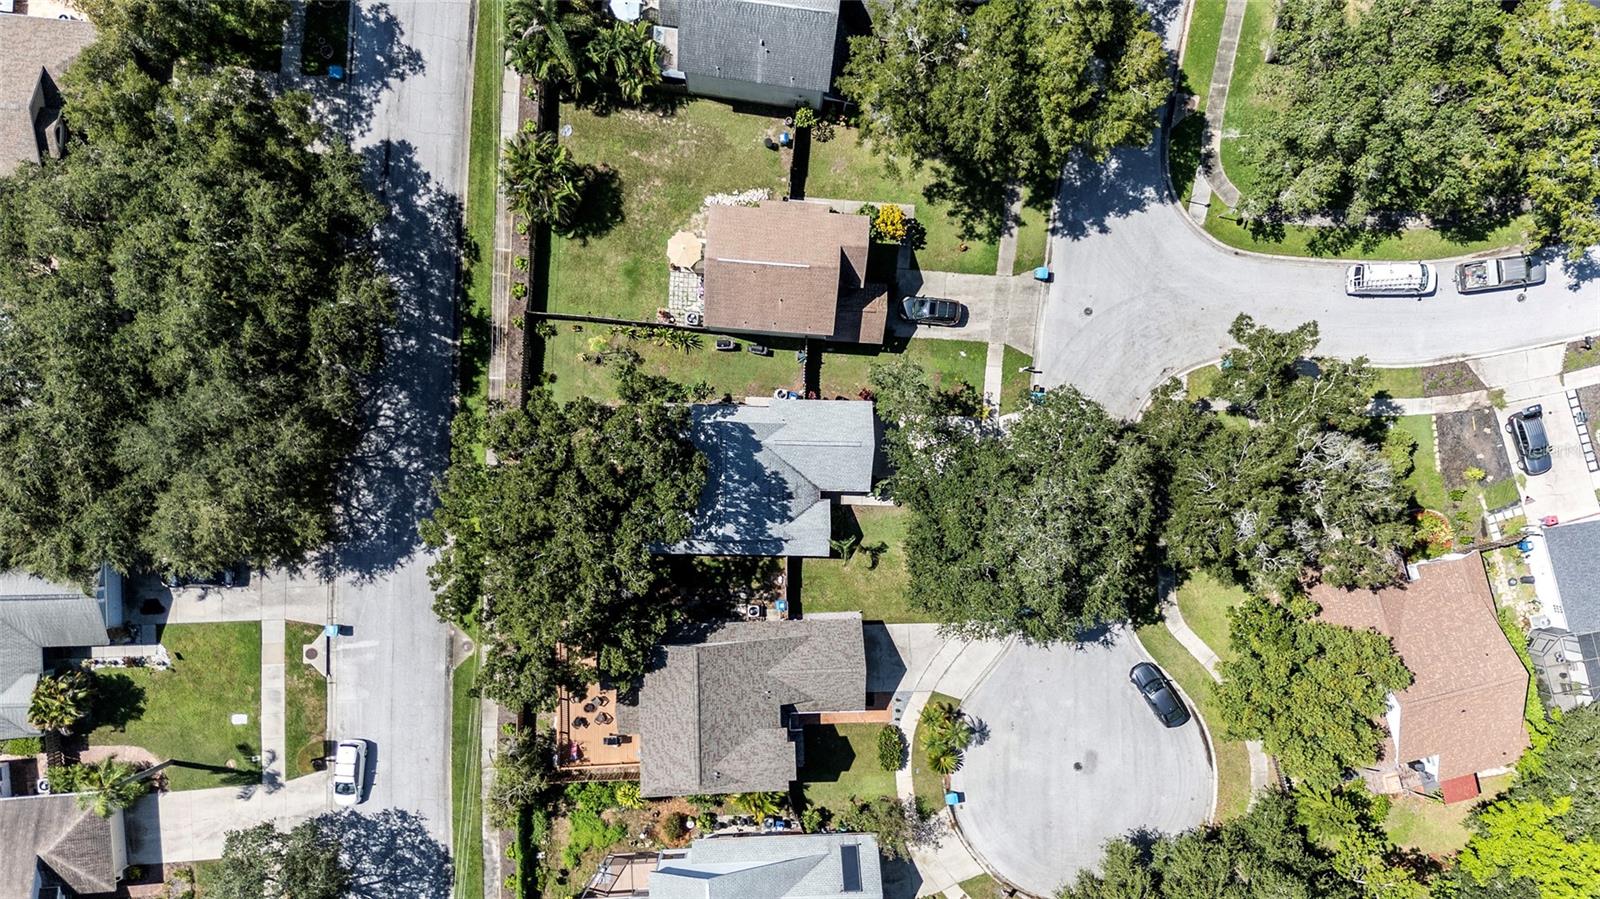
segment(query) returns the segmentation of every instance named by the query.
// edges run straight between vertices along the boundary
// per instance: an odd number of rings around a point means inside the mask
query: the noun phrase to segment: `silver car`
[[[366,779],[367,743],[363,740],[346,740],[339,743],[335,751],[333,783],[334,803],[343,806],[354,806],[362,801]]]

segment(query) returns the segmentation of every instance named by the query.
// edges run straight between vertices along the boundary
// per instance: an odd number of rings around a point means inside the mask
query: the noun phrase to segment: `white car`
[[[333,793],[335,803],[342,806],[354,806],[362,800],[366,775],[367,743],[362,740],[345,740],[338,744],[334,759]]]

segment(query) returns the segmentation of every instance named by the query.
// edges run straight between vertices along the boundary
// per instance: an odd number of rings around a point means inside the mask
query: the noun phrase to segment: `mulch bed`
[[[1470,485],[1463,474],[1467,469],[1477,467],[1486,473],[1485,486],[1515,477],[1500,434],[1500,421],[1494,408],[1481,408],[1461,412],[1441,414],[1435,417],[1435,428],[1441,473],[1447,488],[1464,488]]]
[[[1424,367],[1422,371],[1423,397],[1446,396],[1487,389],[1485,385],[1465,362],[1454,362],[1444,364]]]

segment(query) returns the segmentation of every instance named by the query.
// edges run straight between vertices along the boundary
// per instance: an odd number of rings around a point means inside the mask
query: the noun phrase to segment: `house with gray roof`
[[[608,857],[581,897],[587,899],[626,896],[653,899],[882,899],[883,889],[879,848],[874,835],[854,833],[821,834],[737,835],[701,838],[686,847],[658,852]]]
[[[876,425],[871,402],[773,399],[768,405],[699,404],[691,408],[691,441],[707,456],[708,470],[689,539],[661,550],[668,554],[695,555],[828,557],[833,497],[843,494],[869,494],[876,447]]]
[[[74,794],[57,794],[0,799],[0,899],[68,899],[75,896],[114,892],[127,864],[123,811],[116,809],[108,819],[80,807]]]
[[[34,686],[45,669],[47,651],[105,645],[109,642],[108,631],[123,624],[122,582],[119,573],[103,564],[91,594],[78,587],[57,584],[16,570],[0,574],[0,740],[37,735],[26,718]]]
[[[95,28],[87,22],[35,16],[0,15],[0,175],[9,174],[23,163],[38,164],[44,156],[61,157],[66,136],[62,113],[62,98],[58,86],[66,68],[95,37]]]
[[[796,714],[864,710],[867,697],[865,656],[861,614],[854,612],[807,615],[803,620],[744,621],[723,623],[699,640],[663,645],[633,700],[618,702],[616,713],[618,731],[638,736],[641,795],[651,797],[788,790],[802,761],[803,741]]]
[[[840,0],[660,0],[656,39],[664,47],[663,75],[683,78],[688,91],[693,95],[786,108],[802,105],[820,109],[831,88],[844,42],[840,25]]]
[[[1545,686],[1559,685],[1570,703],[1576,697],[1588,701],[1600,687],[1600,520],[1554,526],[1544,529],[1544,541],[1554,574],[1552,605],[1559,606],[1567,619],[1563,630],[1554,621],[1540,625],[1535,630],[1544,632],[1536,667]],[[1583,684],[1575,684],[1578,672],[1573,669],[1581,664]],[[1541,584],[1540,592],[1545,595],[1551,588]],[[1539,665],[1541,659],[1547,659],[1549,664]],[[1578,653],[1576,658],[1571,657],[1574,647]]]

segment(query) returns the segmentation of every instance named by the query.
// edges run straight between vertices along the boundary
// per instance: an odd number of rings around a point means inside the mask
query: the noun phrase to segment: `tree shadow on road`
[[[369,4],[359,3],[354,5],[350,26],[352,45],[350,73],[344,83],[318,82],[313,90],[318,96],[317,108],[320,120],[353,141],[369,133],[378,101],[390,85],[422,73],[427,68],[421,54],[404,40],[404,28],[386,3]]]
[[[320,832],[340,845],[341,859],[351,872],[347,895],[371,899],[447,899],[451,894],[453,879],[453,863],[448,849],[429,834],[421,817],[407,811],[388,809],[373,815],[350,811],[326,814],[315,819]]]

